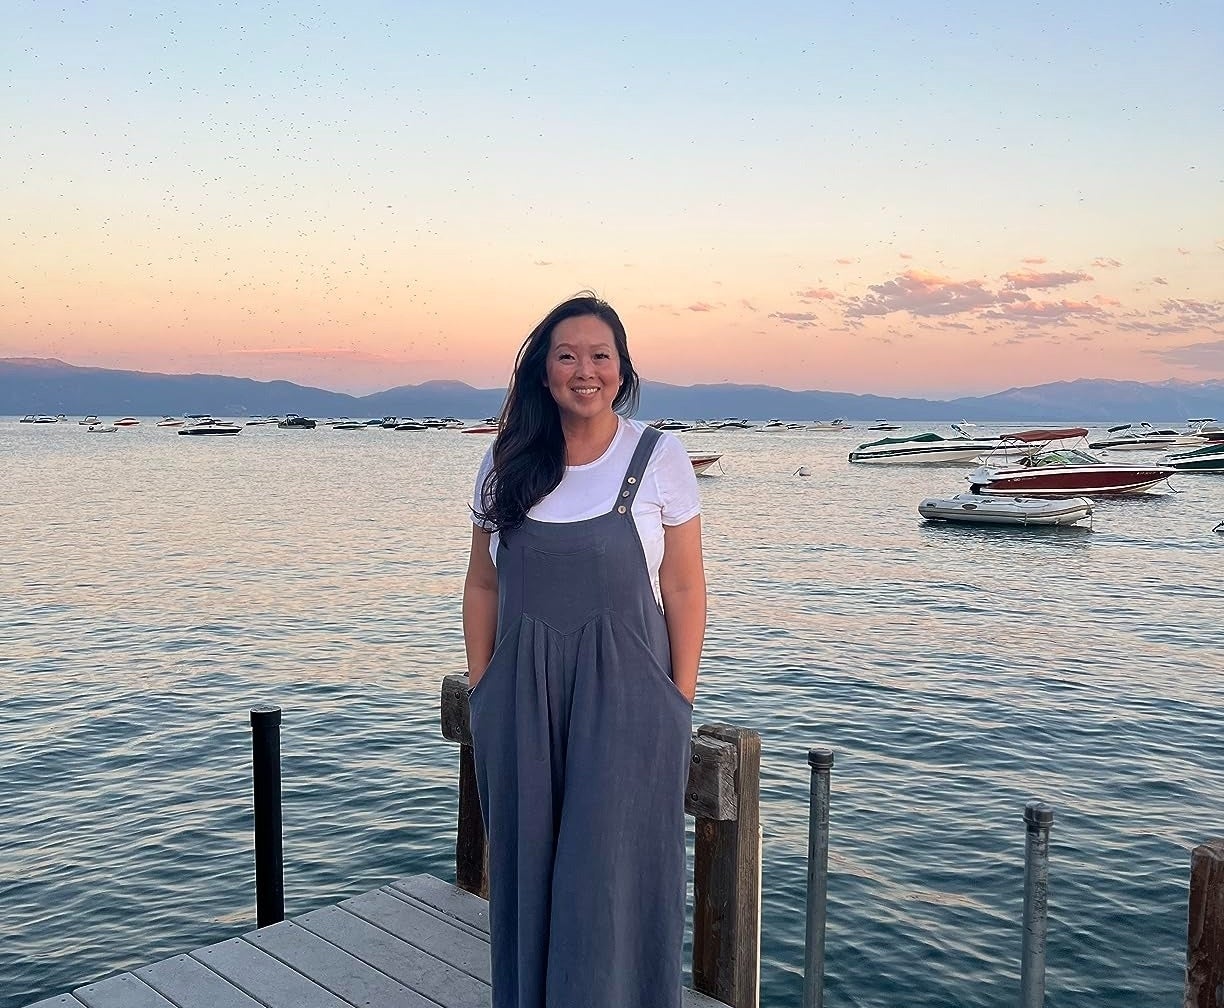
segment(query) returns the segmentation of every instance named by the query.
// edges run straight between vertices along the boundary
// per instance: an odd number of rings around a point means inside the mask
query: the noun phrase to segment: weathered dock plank
[[[488,943],[382,890],[378,890],[340,903],[341,907],[398,937],[448,965],[488,983],[491,977]]]
[[[488,984],[437,959],[413,945],[339,907],[327,907],[295,919],[296,923],[364,961],[406,987],[447,1008],[489,1008],[491,996]]]
[[[353,1005],[377,1005],[381,1008],[437,1008],[432,1002],[365,962],[290,921],[250,933],[244,938],[256,947],[280,960],[298,972],[309,975],[315,983]]]
[[[73,992],[40,1001],[28,1008],[364,1008],[489,1008],[491,1001],[487,902],[433,876],[419,875],[283,922],[79,988]],[[683,1008],[725,1008],[717,1000],[685,990]]]
[[[89,1008],[174,1008],[173,1004],[141,980],[130,973],[125,973],[80,988],[73,992],[77,999]]]
[[[134,974],[179,1008],[261,1008],[261,1004],[191,956],[184,954],[135,970]]]
[[[350,1008],[346,1002],[316,983],[309,976],[303,975],[241,938],[234,938],[210,947],[194,951],[191,955],[268,1008]]]

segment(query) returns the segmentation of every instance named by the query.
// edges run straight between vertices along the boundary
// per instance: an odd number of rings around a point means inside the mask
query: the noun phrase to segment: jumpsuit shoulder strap
[[[661,431],[648,425],[643,431],[625,474],[618,496],[615,509],[617,514],[626,514],[630,511],[652,453],[661,436]]]

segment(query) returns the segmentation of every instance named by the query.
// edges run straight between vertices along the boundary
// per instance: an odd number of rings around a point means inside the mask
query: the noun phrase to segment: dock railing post
[[[252,731],[255,867],[257,908],[257,926],[261,928],[284,920],[284,905],[280,747],[281,709],[276,706],[261,706],[250,709],[250,720]]]
[[[702,744],[720,743],[731,748],[736,809],[725,818],[714,819],[697,812],[695,835],[694,881],[693,988],[736,1008],[757,1008],[759,1001],[760,907],[760,737],[757,732],[720,725],[703,725],[698,729],[694,752],[697,761]],[[692,793],[688,805],[694,805]]]
[[[806,907],[806,944],[804,974],[803,1008],[824,1008],[824,963],[826,923],[831,771],[834,764],[834,754],[830,749],[809,749],[808,759],[810,770],[809,825]]]
[[[1213,839],[1192,849],[1187,934],[1187,949],[1184,1008],[1216,1008],[1224,1002],[1221,993],[1224,989],[1224,839]]]
[[[1032,801],[1025,806],[1024,815],[1026,830],[1022,952],[1021,957],[1021,1008],[1043,1008],[1045,1001],[1046,940],[1047,936],[1049,870],[1049,839],[1054,816],[1053,809],[1044,802]]]
[[[456,885],[467,891],[488,899],[487,845],[477,790],[471,733],[470,729],[467,680],[466,676],[448,675],[443,680],[441,694],[441,725],[444,738],[459,743],[459,792],[456,843]]]

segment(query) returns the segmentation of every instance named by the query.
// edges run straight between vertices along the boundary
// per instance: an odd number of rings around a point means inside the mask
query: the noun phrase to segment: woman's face
[[[595,315],[566,318],[555,326],[552,333],[546,367],[547,385],[564,419],[588,420],[610,411],[621,384],[620,362],[612,329]]]

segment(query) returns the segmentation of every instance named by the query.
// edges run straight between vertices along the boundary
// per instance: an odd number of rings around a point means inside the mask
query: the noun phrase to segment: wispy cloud
[[[1147,352],[1168,363],[1213,373],[1224,373],[1224,339],[1200,342],[1178,347],[1148,350]]]
[[[795,296],[804,301],[825,300],[833,300],[837,298],[837,294],[831,290],[825,287],[817,287],[795,292]]]
[[[812,313],[796,312],[774,312],[768,316],[787,324],[794,325],[800,328],[809,328],[813,326],[818,316]]]
[[[842,265],[849,265],[854,263],[858,261],[853,258],[845,257],[835,259],[835,263]]]
[[[1191,250],[1179,247],[1175,250],[1182,256],[1187,256],[1192,254]]]
[[[1028,326],[1055,325],[1066,323],[1072,319],[1099,316],[1103,314],[1103,308],[1090,302],[1058,301],[1046,302],[1027,300],[1023,302],[1003,304],[982,313],[983,317],[1003,319],[1023,323]]]
[[[902,260],[911,260],[914,258],[912,254],[904,252],[897,253]]]
[[[553,262],[549,261],[538,260],[534,261],[533,265],[540,267],[548,267],[553,265]]]
[[[1081,272],[1050,272],[1042,273],[1031,271],[1020,271],[1003,274],[1002,278],[1006,288],[1011,290],[1034,289],[1048,289],[1091,280],[1092,276]]]
[[[1117,268],[1121,267],[1122,263],[1116,259],[1105,257],[1102,257],[1092,260],[1091,265],[1097,268]]]
[[[1017,292],[992,292],[979,280],[954,281],[946,277],[915,269],[883,283],[869,286],[871,293],[860,297],[848,299],[845,314],[848,319],[885,315],[903,311],[916,316],[942,316],[975,311],[1000,304],[1027,299],[1027,295]]]
[[[741,299],[740,304],[743,308],[751,312],[758,312],[759,308],[754,305],[747,299]]]
[[[716,306],[703,302],[695,302],[695,303],[688,305],[686,310],[693,312],[708,312],[716,310]]]
[[[1168,284],[1167,278],[1157,276],[1152,278],[1152,282],[1158,285],[1164,286]]]
[[[1027,257],[1020,260],[1024,265],[1042,265],[1046,264],[1048,260],[1044,257]]]

